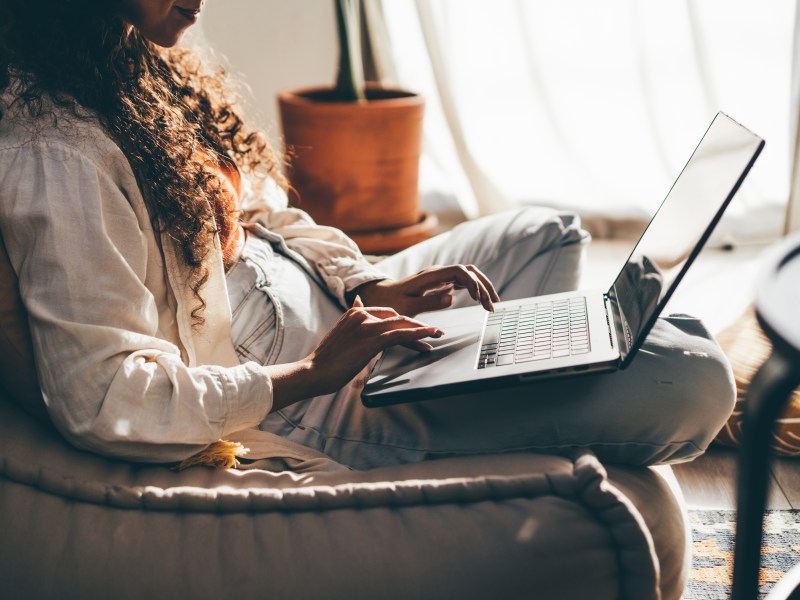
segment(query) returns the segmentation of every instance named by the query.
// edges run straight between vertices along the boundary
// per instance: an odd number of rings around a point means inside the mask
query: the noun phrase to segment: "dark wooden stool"
[[[773,424],[781,415],[792,393],[800,384],[800,236],[794,235],[779,245],[760,280],[756,298],[756,312],[759,323],[773,345],[772,353],[753,378],[748,392],[743,423],[743,439],[739,458],[736,542],[734,563],[733,600],[757,599],[763,523],[766,502],[771,455],[769,445]],[[794,567],[771,591],[767,600],[800,600],[800,568]]]

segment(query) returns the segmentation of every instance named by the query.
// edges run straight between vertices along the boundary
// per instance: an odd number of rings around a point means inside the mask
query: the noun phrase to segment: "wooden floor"
[[[673,470],[684,494],[688,507],[695,509],[736,509],[736,483],[737,451],[713,446],[706,454],[692,462],[675,466]],[[773,464],[770,491],[766,508],[779,510],[800,509],[800,459],[774,459]]]
[[[729,251],[709,249],[704,250],[669,304],[666,312],[691,314],[702,318],[712,332],[718,333],[737,318],[752,301],[764,247],[752,246]],[[721,509],[735,509],[736,451],[713,447],[706,454],[693,462],[675,466],[674,471],[690,508]],[[631,250],[634,241],[601,241],[591,243],[581,287],[607,289]],[[769,509],[800,509],[800,458],[794,459],[776,459],[772,469],[772,481],[768,503]]]

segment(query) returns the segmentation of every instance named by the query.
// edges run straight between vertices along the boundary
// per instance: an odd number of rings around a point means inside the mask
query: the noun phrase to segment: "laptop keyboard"
[[[489,315],[485,327],[478,363],[478,369],[589,353],[590,349],[586,304],[585,297],[537,303],[498,311]]]

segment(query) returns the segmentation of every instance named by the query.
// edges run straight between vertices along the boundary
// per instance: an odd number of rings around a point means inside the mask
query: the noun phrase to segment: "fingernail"
[[[422,343],[424,346],[424,352],[429,352],[433,350],[433,346],[426,342],[422,342]]]
[[[449,294],[445,294],[440,298],[440,302],[441,306],[446,307],[451,305],[452,304],[453,296]]]
[[[443,331],[439,329],[437,329],[434,333],[434,335],[433,336],[437,338],[443,337],[445,335]]]

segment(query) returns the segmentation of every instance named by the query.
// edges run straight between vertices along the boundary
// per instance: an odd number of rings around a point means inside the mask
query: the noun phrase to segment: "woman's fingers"
[[[473,270],[463,265],[455,265],[449,268],[455,276],[457,283],[463,285],[473,299],[480,303],[486,310],[493,311],[494,309],[491,296],[482,281]]]
[[[412,317],[421,312],[436,310],[449,306],[452,301],[452,296],[448,294],[448,298],[443,298],[439,295],[432,297],[427,296],[418,298],[412,297],[407,297],[406,306],[403,314]],[[365,307],[357,295],[351,310],[356,309],[355,313],[365,319],[369,316],[377,317],[379,319],[386,319],[395,317],[399,315],[398,311],[390,307]],[[450,285],[447,289],[453,289]],[[416,301],[421,299],[421,303]]]
[[[496,290],[488,277],[473,265],[456,265],[434,266],[399,281],[389,282],[383,281],[365,288],[371,306],[365,307],[360,295],[355,298],[352,309],[362,311],[361,318],[368,313],[377,318],[389,318],[393,310],[406,315],[415,315],[423,312],[439,310],[451,306],[453,302],[453,291],[457,289],[466,289],[472,298],[489,311],[495,310],[493,303],[500,300]]]
[[[424,338],[439,338],[445,334],[436,327],[427,325],[408,316],[402,315],[390,307],[365,307],[360,297],[356,295],[352,308],[348,311],[351,322],[362,334],[365,338],[375,340],[377,344],[376,352],[395,345],[401,345],[420,352],[429,352],[433,347]],[[438,284],[434,289],[424,285],[425,294],[410,299],[414,314],[430,310],[436,310],[449,306],[452,300],[453,281]]]
[[[426,289],[420,294],[421,296],[438,295],[446,293],[451,293],[457,286],[452,282],[447,282],[435,287]]]
[[[499,302],[500,298],[494,286],[487,276],[481,272],[478,268],[473,265],[467,265],[466,268],[475,274],[490,294],[491,299],[495,302]]]
[[[328,393],[344,386],[380,352],[391,346],[402,345],[420,352],[430,351],[432,347],[424,338],[436,338],[445,335],[436,327],[425,324],[410,317],[401,315],[391,308],[365,308],[360,298],[356,298],[353,307],[346,312],[323,338],[315,349],[306,359],[314,371],[317,393]]]
[[[382,319],[392,318],[400,315],[396,310],[390,307],[364,307],[359,312],[366,316],[373,316]]]
[[[400,314],[392,308],[388,307],[366,307],[358,308],[354,307],[346,313],[351,319],[358,323],[367,323],[382,332],[387,329],[430,327],[422,322],[414,319],[410,316]]]
[[[438,338],[445,334],[436,327],[428,325],[411,317],[398,314],[393,308],[375,308],[369,307],[367,308],[354,308],[350,311],[350,322],[352,327],[361,332],[356,336],[371,339],[381,338],[378,342],[379,350],[399,343],[419,350],[430,350],[429,344],[416,343],[423,338],[428,337]]]
[[[460,265],[451,265],[447,266],[439,266],[431,267],[418,273],[410,278],[407,285],[407,292],[422,295],[427,292],[434,291],[447,285],[460,284],[464,277],[464,275],[459,276],[459,272],[464,268]]]
[[[453,302],[453,295],[451,291],[447,291],[439,293],[420,296],[407,296],[404,301],[406,306],[402,313],[412,316],[425,312],[435,311],[447,308],[451,306]]]
[[[423,341],[425,337],[441,337],[442,333],[440,332],[434,334],[430,333],[432,328],[426,327],[425,328],[405,329],[395,329],[387,331],[381,334],[382,345],[385,349],[391,346],[399,345],[422,352],[432,351],[433,347],[430,343]]]
[[[397,316],[378,320],[370,325],[376,334],[383,334],[398,330],[405,334],[410,336],[429,337],[439,338],[444,333],[435,326],[431,326],[406,316],[399,315]]]
[[[417,296],[433,293],[448,285],[466,289],[472,298],[480,303],[486,310],[493,311],[493,301],[499,301],[499,296],[488,278],[473,265],[451,265],[440,267],[433,267],[414,276],[409,282],[408,292]]]

